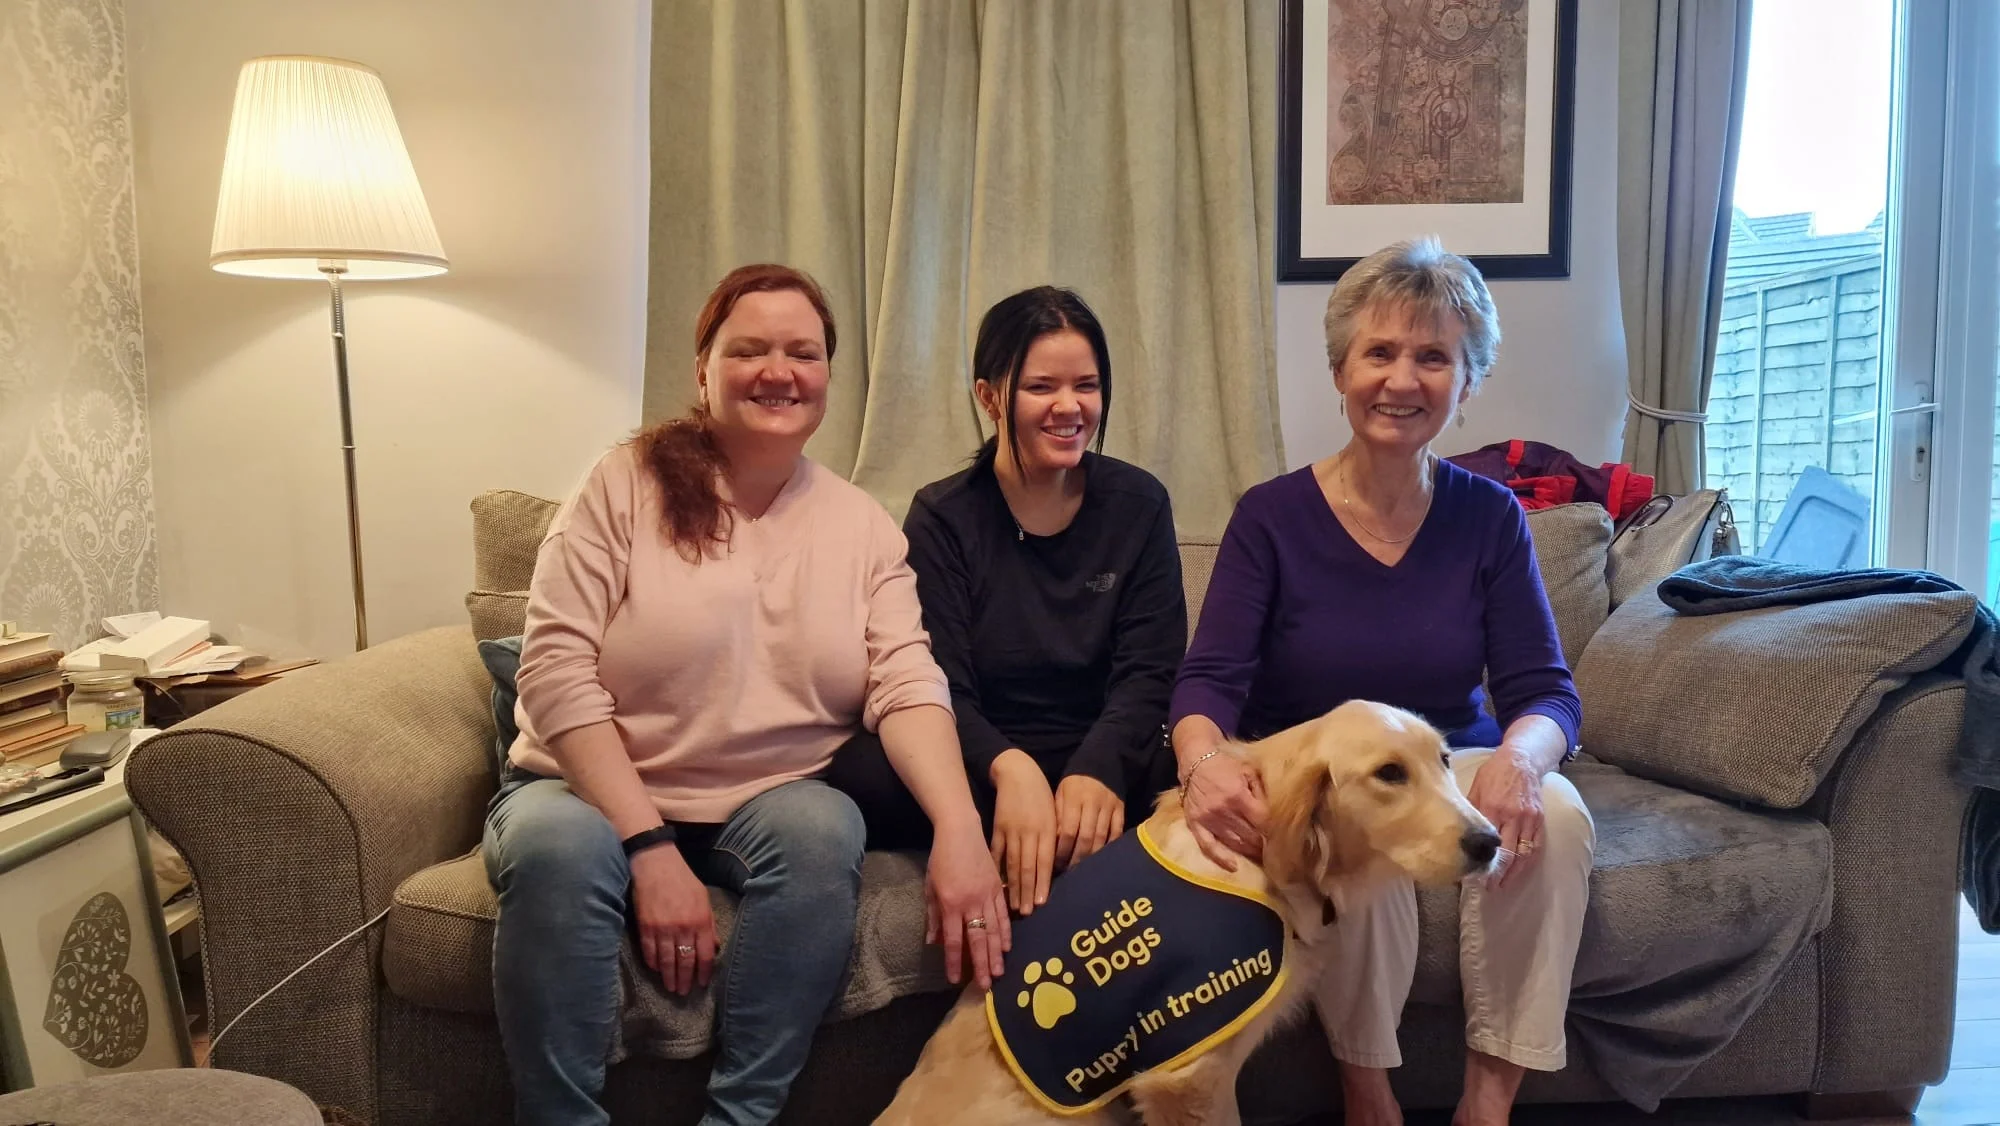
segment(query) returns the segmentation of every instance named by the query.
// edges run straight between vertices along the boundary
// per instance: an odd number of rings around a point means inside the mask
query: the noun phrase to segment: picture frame
[[[0,1091],[20,1090],[115,1072],[194,1066],[193,1052],[171,942],[159,904],[145,826],[129,799],[121,796],[0,849],[0,898],[10,909],[0,913]]]
[[[1419,0],[1409,5],[1402,26],[1392,25],[1386,0],[1286,0],[1279,61],[1278,282],[1333,282],[1365,255],[1404,238],[1436,234],[1448,250],[1467,256],[1488,279],[1569,277],[1578,0]]]

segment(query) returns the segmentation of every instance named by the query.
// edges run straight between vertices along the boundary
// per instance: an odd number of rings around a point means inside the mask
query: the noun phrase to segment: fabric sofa
[[[1966,793],[1949,774],[1963,709],[1963,682],[1929,670],[1953,644],[1947,607],[1878,598],[1794,620],[1785,611],[1680,620],[1648,592],[1612,608],[1606,574],[1610,527],[1600,508],[1576,505],[1530,514],[1541,567],[1586,707],[1585,758],[1567,768],[1599,826],[1592,895],[1572,1000],[1569,1068],[1527,1080],[1525,1102],[1802,1093],[1886,1093],[1905,1102],[1947,1071],[1954,1006],[1956,858]],[[429,629],[287,678],[174,727],[136,751],[127,782],[139,807],[188,858],[201,898],[208,1013],[224,1023],[295,967],[385,911],[386,920],[327,955],[251,1013],[217,1051],[217,1066],[273,1077],[380,1124],[507,1122],[512,1095],[492,1013],[490,966],[495,901],[477,851],[485,804],[496,787],[492,683],[473,642],[519,633],[535,551],[553,503],[501,491],[474,500],[475,588],[466,600],[473,627]],[[921,856],[870,853],[851,982],[820,1036],[784,1120],[827,1124],[870,1121],[954,998],[921,938]],[[691,1122],[699,1115],[712,1011],[705,996],[673,1000],[627,955],[627,1018],[607,1094],[616,1122]],[[1401,1033],[1406,1062],[1392,1077],[1409,1107],[1452,1104],[1463,1060],[1454,892],[1425,894],[1419,973]],[[1246,1122],[1291,1122],[1337,1106],[1337,1079],[1317,1023],[1305,1020],[1253,1056],[1240,1087]],[[1217,547],[1191,541],[1182,546],[1190,621],[1195,620]],[[717,891],[718,922],[727,930],[729,898]]]

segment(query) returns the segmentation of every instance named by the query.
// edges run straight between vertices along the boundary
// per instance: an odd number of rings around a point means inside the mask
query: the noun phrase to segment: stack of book
[[[64,677],[58,666],[64,654],[52,644],[49,633],[18,633],[0,637],[0,763],[37,767],[56,761],[65,747],[84,731],[83,726],[69,724],[64,703]]]

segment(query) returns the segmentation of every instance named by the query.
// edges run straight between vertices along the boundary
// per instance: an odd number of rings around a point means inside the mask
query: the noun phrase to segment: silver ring
[[[696,947],[692,945],[682,944],[676,946],[676,952],[680,955],[685,957],[692,956],[696,953]]]
[[[985,919],[981,917],[974,917],[966,920],[965,925],[968,929],[984,929],[988,926]]]

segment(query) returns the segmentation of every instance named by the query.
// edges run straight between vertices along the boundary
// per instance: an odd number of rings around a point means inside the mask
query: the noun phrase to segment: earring
[[[1339,400],[1339,405],[1338,409],[1340,414],[1344,417],[1346,413],[1345,406],[1345,402],[1344,397]]]
[[[1466,424],[1466,413],[1462,410],[1457,413],[1456,425],[1462,429]]]

